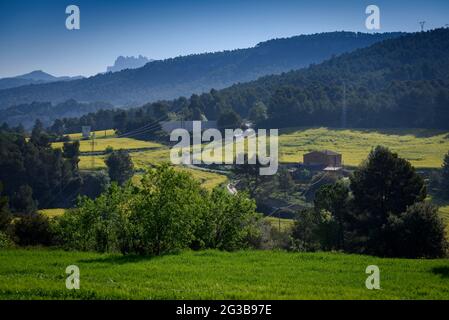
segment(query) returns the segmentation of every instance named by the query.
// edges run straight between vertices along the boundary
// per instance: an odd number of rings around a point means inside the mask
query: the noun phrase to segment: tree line
[[[0,244],[4,245],[9,240],[19,245],[45,245],[58,246],[74,250],[92,250],[102,252],[120,252],[124,254],[159,255],[188,248],[197,250],[211,248],[230,251],[246,248],[264,248],[267,241],[275,241],[278,236],[272,226],[268,225],[257,212],[255,200],[242,190],[233,196],[220,186],[209,192],[188,174],[165,164],[149,169],[137,183],[128,181],[132,175],[130,160],[124,153],[112,153],[108,161],[109,174],[115,181],[96,197],[84,196],[78,199],[76,207],[67,211],[64,215],[51,220],[39,214],[23,215],[14,221],[9,211],[7,196],[0,196]],[[293,228],[283,238],[288,244],[282,248],[295,251],[338,251],[379,256],[415,258],[434,258],[447,256],[448,250],[444,224],[436,209],[427,199],[427,190],[423,179],[408,162],[386,148],[379,146],[372,150],[366,161],[350,176],[349,183],[344,180],[322,186],[316,191],[313,208],[298,211]],[[449,198],[449,152],[445,158],[441,178],[441,196]],[[284,177],[279,177],[279,187],[288,193],[292,184]],[[251,192],[257,193],[257,182],[250,179],[246,185]],[[242,179],[251,173],[241,168],[236,169]]]
[[[294,249],[301,251],[334,250],[380,256],[415,258],[432,258],[446,256],[448,248],[444,223],[438,213],[438,208],[426,200],[427,193],[424,181],[416,172],[409,162],[384,147],[378,147],[372,150],[366,161],[351,175],[349,184],[339,181],[334,184],[322,186],[315,195],[314,208],[299,211],[292,234]],[[446,181],[442,189],[445,196],[449,198],[449,189],[445,189],[449,177],[446,172],[443,177]],[[444,166],[444,170],[448,170],[449,166],[447,161]]]

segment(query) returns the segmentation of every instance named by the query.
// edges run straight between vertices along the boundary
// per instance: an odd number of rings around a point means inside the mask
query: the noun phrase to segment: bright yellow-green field
[[[389,147],[392,151],[396,152],[402,157],[408,160],[417,168],[437,168],[441,167],[443,157],[449,150],[449,132],[423,129],[391,129],[387,130],[349,129],[345,130],[325,128],[293,128],[280,130],[279,147],[280,162],[287,163],[297,163],[303,161],[303,155],[311,151],[327,149],[342,153],[344,164],[350,166],[357,166],[366,159],[370,151],[378,145]],[[205,144],[206,150],[211,151],[205,158],[209,161],[220,161],[224,156],[224,146],[220,154],[212,154],[213,147]],[[244,151],[247,152],[246,145]]]
[[[265,218],[272,226],[274,228],[278,230],[280,224],[280,231],[284,232],[288,232],[289,231],[293,228],[294,222],[294,220],[292,219],[285,219],[281,218],[281,219],[274,217],[265,217]]]
[[[296,128],[281,130],[279,141],[280,162],[301,162],[303,154],[315,150],[329,149],[343,154],[344,165],[357,166],[365,159],[373,147],[380,145],[386,146],[408,160],[417,168],[437,168],[441,167],[443,157],[449,150],[449,133],[440,131],[423,129],[408,129],[372,130],[356,129],[346,130],[323,128]],[[105,138],[96,140],[95,151],[104,151],[109,145],[116,150],[120,149],[161,148],[159,150],[136,153],[133,157],[136,167],[152,162],[169,161],[169,149],[157,143],[125,138]],[[91,151],[90,140],[81,141],[80,150],[84,152]],[[87,169],[90,165],[90,161],[84,165],[87,159],[81,159],[81,167]],[[102,158],[98,157],[98,167],[104,167]],[[62,143],[54,143],[54,147],[62,148]]]
[[[210,190],[227,182],[228,180],[226,176],[220,174],[198,170],[196,170],[188,168],[180,167],[175,167],[179,170],[182,170],[190,173],[194,178],[200,182],[202,187],[206,189]]]
[[[366,158],[372,148],[378,145],[389,147],[392,151],[396,152],[402,157],[408,159],[416,168],[437,168],[441,167],[443,157],[449,150],[449,133],[434,130],[416,129],[366,130],[362,129],[358,130],[345,130],[322,128],[297,128],[293,129],[282,130],[280,134],[280,158],[281,162],[295,162],[302,161],[302,154],[315,150],[329,149],[341,153],[343,156],[344,165],[357,166]]]
[[[100,139],[108,137],[114,137],[115,135],[115,130],[113,129],[107,129],[109,130],[105,130],[95,131],[91,133],[95,133],[96,137],[96,139]],[[80,140],[82,137],[82,133],[72,133],[74,134],[70,134],[66,135],[69,136],[71,140]]]
[[[63,215],[65,211],[66,210],[61,208],[57,208],[55,209],[47,209],[39,210],[39,214],[40,213],[50,218],[52,218]]]
[[[163,146],[158,143],[146,141],[137,140],[129,138],[120,138],[110,137],[112,138],[97,139],[95,140],[94,151],[105,151],[107,147],[112,147],[114,150],[127,149],[153,148],[158,148]],[[92,151],[91,140],[80,140],[80,152],[88,152]],[[52,148],[62,148],[63,144],[62,142],[52,143]]]
[[[149,150],[130,153],[133,163],[136,169],[144,169],[151,165],[158,164],[162,162],[169,162],[170,160],[169,149],[165,147],[161,147],[161,148],[153,150]],[[95,159],[93,168],[92,166],[92,156],[80,156],[80,161],[79,166],[81,170],[95,170],[102,169],[106,167],[106,165],[104,161],[107,155],[98,155],[93,157]]]
[[[182,171],[190,173],[193,178],[200,182],[201,186],[207,190],[211,190],[216,187],[222,185],[228,181],[227,177],[223,175],[215,173],[198,170],[188,168],[184,167],[176,166],[175,169],[176,170]],[[140,183],[141,174],[137,174],[133,176],[132,181],[137,184]]]

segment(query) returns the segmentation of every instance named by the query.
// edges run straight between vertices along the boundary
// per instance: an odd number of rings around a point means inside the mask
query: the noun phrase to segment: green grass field
[[[43,249],[13,249],[0,251],[0,299],[449,299],[449,260],[418,260],[384,259],[372,257],[331,253],[292,253],[272,251],[246,251],[231,253],[213,251],[189,252],[152,258],[132,257],[92,253],[71,252]],[[70,291],[65,288],[65,268],[70,265],[77,265],[80,269],[80,291]],[[381,290],[373,291],[365,289],[366,267],[374,264],[380,268],[380,278]]]
[[[449,133],[434,130],[418,129],[365,130],[361,129],[346,130],[322,128],[295,128],[280,131],[279,148],[281,162],[295,162],[302,161],[302,154],[315,150],[329,149],[341,153],[343,157],[344,164],[351,166],[358,166],[367,156],[372,148],[378,145],[382,145],[390,148],[390,149],[411,162],[416,168],[440,168],[444,156],[449,150]]]

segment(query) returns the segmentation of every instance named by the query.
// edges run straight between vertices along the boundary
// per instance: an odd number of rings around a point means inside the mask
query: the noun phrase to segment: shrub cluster
[[[216,189],[211,192],[204,190],[188,173],[175,170],[167,164],[148,170],[137,187],[130,184],[120,187],[114,183],[107,191],[94,200],[84,197],[79,202],[78,207],[56,220],[56,231],[58,242],[68,248],[80,250],[91,250],[103,252],[120,252],[124,254],[143,254],[158,255],[186,248],[200,249],[207,248],[215,248],[225,250],[234,250],[248,247],[258,232],[257,223],[259,216],[255,211],[255,203],[243,194],[231,195],[220,189]]]

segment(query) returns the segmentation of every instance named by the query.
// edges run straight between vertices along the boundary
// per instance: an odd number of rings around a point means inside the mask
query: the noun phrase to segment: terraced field
[[[115,150],[128,150],[146,148],[159,148],[163,145],[154,142],[144,141],[128,138],[123,138],[109,137],[111,138],[95,139],[94,151],[105,151],[108,147],[112,147]],[[80,152],[92,152],[92,147],[91,140],[80,140]],[[62,148],[63,144],[62,142],[52,143],[53,148]]]

